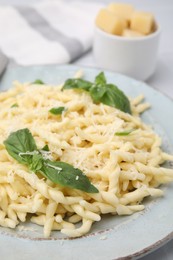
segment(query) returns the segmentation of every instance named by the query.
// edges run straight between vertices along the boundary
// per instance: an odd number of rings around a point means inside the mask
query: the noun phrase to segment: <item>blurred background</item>
[[[173,78],[173,33],[172,29],[173,21],[173,0],[128,0],[124,1],[120,0],[117,2],[124,2],[133,4],[135,8],[140,10],[152,12],[156,18],[161,28],[162,32],[160,44],[159,49],[159,53],[157,67],[155,74],[150,78],[147,81],[150,85],[166,94],[167,95],[173,98],[173,90],[172,86]],[[100,7],[107,4],[112,1],[106,0],[94,0],[90,1],[82,0],[51,0],[47,1],[41,0],[0,0],[0,31],[1,35],[0,40],[0,47],[3,52],[6,52],[2,42],[5,41],[5,47],[10,43],[5,40],[9,38],[8,30],[5,29],[9,27],[9,24],[14,22],[12,17],[5,17],[5,13],[1,11],[3,7],[11,5],[19,7],[24,6],[32,5],[32,4],[36,5],[44,3],[49,3],[49,5],[60,2],[67,6],[68,9],[70,7],[75,8],[78,4],[78,13],[84,15],[87,23],[82,27],[82,21],[79,30],[81,32],[83,27],[82,38],[87,30],[88,35],[86,34],[88,41],[83,38],[83,41],[87,41],[85,48],[72,59],[65,58],[58,60],[50,58],[48,53],[46,58],[48,63],[70,63],[72,62],[76,64],[90,66],[97,66],[93,58],[92,51],[92,44],[94,20],[96,14]],[[18,51],[16,46],[16,52],[14,56],[12,50],[8,51],[8,55],[10,59],[9,65],[14,65],[18,63],[22,65],[27,65],[27,61],[27,57],[24,57],[23,52],[20,56],[26,61],[24,62],[17,62],[14,57]],[[68,11],[66,16],[64,14],[64,21],[62,18],[58,28],[62,26],[62,31],[67,35],[71,35],[71,31],[70,27],[69,30],[63,30],[65,22],[68,17]],[[36,53],[34,57],[38,57],[37,62],[31,60],[28,65],[38,63],[42,64],[46,62],[43,56],[39,63],[39,51],[36,56]],[[14,31],[13,38],[10,38],[11,46],[14,39],[16,45],[15,37],[18,37]],[[54,51],[55,47],[52,42],[52,48],[50,56],[53,56]],[[34,43],[28,41],[28,50],[30,45]],[[79,7],[79,3],[81,3],[80,9]],[[15,44],[12,48],[15,49]],[[75,23],[73,20],[72,22],[74,25]],[[43,52],[46,53],[46,50]],[[57,12],[57,16],[59,15]]]

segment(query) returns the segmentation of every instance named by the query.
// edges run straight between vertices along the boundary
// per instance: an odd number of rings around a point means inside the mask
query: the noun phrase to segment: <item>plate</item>
[[[165,191],[165,197],[153,200],[149,199],[145,200],[146,209],[131,216],[104,216],[100,222],[94,224],[89,234],[77,239],[67,239],[59,232],[53,232],[51,238],[47,239],[43,238],[42,228],[30,223],[22,224],[22,228],[17,228],[13,230],[0,227],[1,259],[27,260],[32,259],[53,260],[57,259],[66,260],[73,259],[77,260],[82,258],[84,260],[92,259],[97,260],[120,259],[126,259],[137,258],[154,250],[165,243],[173,237],[173,222],[172,218],[173,212],[173,185],[171,184],[162,187]],[[109,72],[105,72],[108,82],[114,83],[120,88],[129,96],[134,97],[142,93],[144,94],[147,101],[152,105],[151,109],[145,112],[142,116],[144,121],[149,124],[153,125],[154,129],[163,139],[163,148],[168,152],[173,152],[173,137],[172,133],[173,125],[172,117],[173,103],[170,99],[143,83],[119,74]],[[61,83],[68,78],[73,77],[74,73],[79,70],[79,67],[73,66],[59,66],[51,65],[49,66],[21,67],[9,68],[3,76],[1,80],[1,90],[8,89],[11,85],[12,81],[17,79],[21,82],[32,81],[39,78],[48,83],[57,84]],[[91,68],[83,68],[85,79],[92,80],[101,71]]]

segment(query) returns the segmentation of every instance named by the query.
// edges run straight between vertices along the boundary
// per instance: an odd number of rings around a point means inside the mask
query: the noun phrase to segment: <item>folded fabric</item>
[[[71,62],[78,58],[91,48],[94,28],[94,20],[97,12],[101,5],[97,3],[80,1],[73,1],[69,3],[67,1],[59,0],[54,0],[50,1],[45,1],[31,6],[0,6],[0,49],[5,55],[15,62],[21,65],[46,64],[54,63],[58,64]]]
[[[2,74],[6,67],[8,62],[8,58],[0,51],[0,76]]]

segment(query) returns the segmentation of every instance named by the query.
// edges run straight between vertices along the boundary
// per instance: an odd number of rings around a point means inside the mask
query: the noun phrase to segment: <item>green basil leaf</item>
[[[102,86],[98,85],[93,85],[90,90],[91,91],[89,91],[92,98],[95,103],[99,103],[102,99],[103,100],[105,95],[107,95],[107,90],[106,86],[104,87],[101,85]]]
[[[101,73],[97,75],[95,79],[95,83],[92,83],[88,81],[81,79],[70,79],[66,80],[65,85],[64,83],[63,89],[79,89],[84,90],[89,92],[94,102],[99,103],[101,103],[100,102],[109,106],[117,108],[122,111],[131,114],[131,111],[130,104],[129,100],[121,90],[116,86],[112,84],[108,84],[107,85],[105,76],[103,72],[101,72]]]
[[[44,176],[51,180],[54,183],[56,183],[66,187],[77,189],[84,191],[88,193],[97,193],[98,191],[96,187],[91,184],[87,176],[83,174],[81,170],[74,167],[67,163],[63,162],[54,161],[46,160],[41,170]]]
[[[11,106],[11,108],[18,107],[18,105],[19,104],[15,103]]]
[[[37,153],[37,149],[35,141],[32,135],[29,130],[30,129],[25,128],[12,133],[9,136],[4,142],[5,147],[9,154],[15,159],[22,164],[31,164],[32,160],[32,157],[35,152]]]
[[[38,79],[37,79],[33,82],[31,83],[34,84],[38,84],[42,85],[45,84],[42,80]]]
[[[48,111],[52,114],[57,115],[61,115],[62,113],[65,109],[65,107],[55,107],[53,108]]]
[[[126,136],[133,132],[134,130],[135,129],[132,129],[128,130],[120,132],[116,132],[115,135],[118,136]]]
[[[20,163],[28,166],[30,170],[36,173],[39,172],[45,177],[49,179],[54,183],[58,184],[72,188],[78,189],[90,193],[94,193],[98,192],[97,188],[92,185],[89,180],[88,177],[83,174],[81,170],[75,168],[69,164],[62,162],[52,161],[45,158],[41,151],[38,150],[34,139],[32,135],[29,130],[30,129],[25,128],[12,133],[9,136],[4,142],[5,147],[8,153],[15,159]],[[42,148],[48,153],[49,149],[47,145]]]
[[[40,170],[41,170],[41,169],[43,166],[44,161],[42,156],[39,152],[38,154],[34,154],[32,157],[32,161],[31,162],[29,165],[30,170],[34,172],[36,172]]]
[[[102,72],[98,74],[95,79],[95,83],[98,84],[106,84],[106,78],[103,72]]]
[[[47,144],[40,150],[46,151],[50,151],[49,146]]]
[[[81,79],[70,79],[66,80],[64,84],[62,89],[81,89],[87,91],[89,91],[90,87],[91,89],[92,84],[91,82]]]
[[[98,85],[94,86],[90,89],[90,93],[92,98],[95,102],[100,102],[109,106],[117,108],[122,111],[124,112],[131,113],[130,103],[128,99],[122,91],[116,86],[111,84],[106,84],[108,85]]]

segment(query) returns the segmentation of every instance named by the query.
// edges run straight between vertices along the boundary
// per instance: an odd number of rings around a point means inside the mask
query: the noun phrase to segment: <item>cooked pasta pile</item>
[[[61,87],[35,84],[21,84],[17,82],[13,88],[0,94],[0,225],[5,227],[14,228],[21,222],[25,222],[27,215],[31,215],[30,221],[44,227],[44,236],[49,237],[52,230],[58,230],[70,237],[79,237],[89,232],[93,223],[101,220],[102,214],[111,213],[121,215],[129,215],[144,209],[142,202],[145,197],[150,196],[157,197],[163,195],[163,191],[157,187],[163,183],[167,183],[173,180],[173,170],[159,166],[166,160],[173,160],[173,156],[161,151],[161,138],[148,126],[141,121],[139,114],[148,108],[148,104],[142,103],[143,95],[131,100],[132,115],[123,112],[115,108],[102,104],[94,104],[88,93],[83,91],[69,90],[61,91]],[[94,186],[98,189],[100,193],[88,193],[75,189],[64,187],[54,183],[40,175],[30,172],[28,167],[17,162],[7,153],[3,143],[10,133],[23,128],[28,128],[35,139],[37,146],[41,149],[44,145],[48,145],[51,155],[54,160],[66,162],[83,171]],[[60,115],[53,115],[48,111],[53,107],[62,107],[67,109]],[[127,130],[132,130],[130,134],[124,135],[115,135]]]

